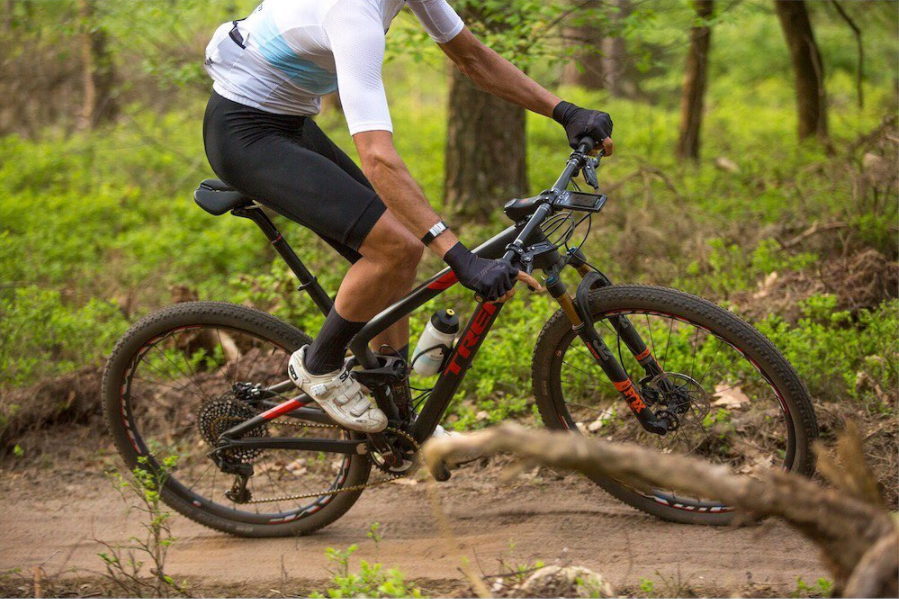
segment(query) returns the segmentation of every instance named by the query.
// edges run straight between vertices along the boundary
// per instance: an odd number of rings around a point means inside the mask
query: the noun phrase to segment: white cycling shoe
[[[292,382],[312,399],[338,424],[348,429],[366,433],[377,433],[383,431],[389,423],[386,415],[363,394],[360,384],[352,377],[345,366],[332,372],[319,375],[309,373],[304,364],[308,345],[299,349],[291,356],[288,366],[288,374]]]

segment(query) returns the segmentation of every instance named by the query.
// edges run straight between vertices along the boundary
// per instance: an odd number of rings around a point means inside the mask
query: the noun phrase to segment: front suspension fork
[[[644,429],[655,434],[663,435],[669,430],[668,421],[656,417],[651,408],[647,406],[638,389],[624,368],[618,361],[594,327],[587,300],[587,294],[595,286],[609,286],[612,282],[583,263],[577,268],[583,278],[576,295],[576,300],[572,300],[565,285],[557,274],[552,274],[546,282],[546,287],[552,297],[557,301],[572,324],[573,329],[584,343],[591,355],[621,395],[635,417]],[[614,316],[609,319],[613,327],[648,376],[657,376],[664,373],[660,365],[626,316]]]

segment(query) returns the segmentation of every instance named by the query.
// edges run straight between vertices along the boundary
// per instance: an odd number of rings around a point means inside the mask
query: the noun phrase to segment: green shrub
[[[115,341],[123,332],[126,322],[117,308],[109,302],[94,298],[75,310],[64,301],[58,291],[29,286],[16,289],[12,297],[0,299],[0,312],[3,322],[0,338],[0,384],[23,385],[37,378],[61,374],[97,360],[110,351]]]
[[[866,374],[886,390],[894,389],[899,382],[897,371],[899,364],[899,346],[896,341],[899,330],[899,300],[890,300],[874,310],[862,310],[854,317],[849,311],[836,311],[836,297],[829,295],[817,295],[802,303],[803,316],[795,327],[775,316],[758,323],[758,328],[767,335],[792,363],[808,386],[814,397],[834,401],[848,399],[859,399],[877,404],[884,409],[874,391],[856,389],[860,374]]]
[[[371,598],[394,597],[398,598],[411,597],[420,598],[424,596],[419,588],[408,585],[401,571],[392,568],[385,570],[383,565],[379,563],[370,563],[365,560],[360,560],[359,571],[353,572],[350,566],[350,558],[358,549],[358,545],[352,545],[346,549],[342,551],[331,548],[326,549],[326,555],[336,567],[332,582],[333,586],[327,589],[326,594],[312,593],[311,597],[349,598],[356,597],[366,597]]]

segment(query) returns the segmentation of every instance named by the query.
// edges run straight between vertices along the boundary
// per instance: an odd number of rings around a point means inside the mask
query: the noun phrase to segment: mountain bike
[[[163,500],[176,511],[213,529],[252,538],[307,534],[330,524],[347,512],[366,488],[414,473],[420,445],[433,434],[504,306],[479,300],[443,362],[433,386],[414,394],[409,383],[409,364],[397,355],[379,355],[368,348],[373,337],[454,285],[458,279],[445,268],[372,319],[351,343],[350,373],[367,389],[390,420],[385,432],[367,435],[341,428],[287,379],[286,368],[290,354],[312,340],[305,332],[273,316],[246,306],[217,302],[183,302],[140,319],[117,343],[104,372],[103,397],[108,426],[126,465],[164,472]],[[473,250],[480,256],[504,260],[527,272],[542,271],[548,295],[560,306],[537,334],[532,363],[533,396],[543,424],[550,429],[654,446],[661,451],[697,455],[751,476],[775,468],[810,476],[814,467],[810,445],[818,435],[816,417],[806,389],[790,364],[761,333],[724,308],[678,290],[642,285],[615,285],[588,260],[584,251],[592,222],[609,200],[599,190],[597,171],[602,156],[592,157],[593,140],[586,139],[571,153],[557,182],[537,196],[507,202],[503,209],[513,224]],[[334,303],[257,202],[217,180],[205,180],[195,192],[195,203],[214,216],[229,213],[257,224],[319,310],[326,315]],[[733,508],[709,497],[682,497],[667,489],[638,489],[611,478],[596,477],[593,482],[622,502],[668,521],[720,525],[733,521]],[[432,472],[437,480],[448,480],[450,471],[441,465]],[[593,191],[581,191],[577,180],[586,181]]]

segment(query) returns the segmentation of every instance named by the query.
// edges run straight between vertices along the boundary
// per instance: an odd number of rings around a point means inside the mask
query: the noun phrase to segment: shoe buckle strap
[[[329,391],[332,387],[331,383],[326,382],[313,385],[310,389],[310,391],[313,396],[319,396],[323,395]]]
[[[364,403],[360,403],[355,409],[350,409],[349,411],[353,416],[358,418],[365,414],[368,410],[372,408],[372,405],[369,401]]]

